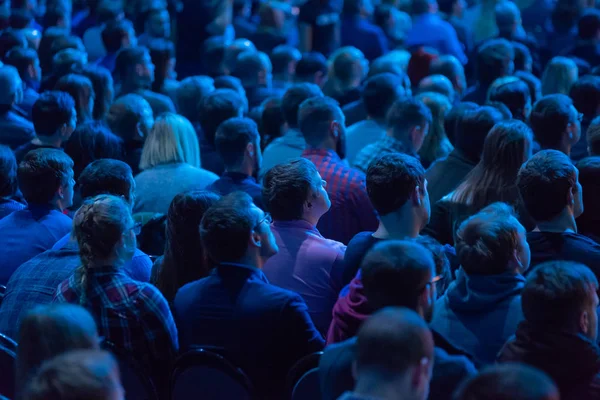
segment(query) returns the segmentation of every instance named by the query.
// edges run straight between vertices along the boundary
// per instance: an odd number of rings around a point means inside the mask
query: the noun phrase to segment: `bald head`
[[[272,70],[272,66],[269,58],[264,52],[250,51],[246,51],[238,55],[233,75],[241,80],[243,87],[246,87],[256,85],[265,85],[270,83],[270,77]]]
[[[455,97],[455,92],[452,84],[450,80],[446,77],[442,75],[431,75],[426,77],[419,82],[418,89],[418,93],[432,92],[441,94],[445,96],[452,103]]]
[[[9,106],[20,103],[22,100],[22,82],[16,67],[5,65],[0,68],[0,105],[5,106]]]

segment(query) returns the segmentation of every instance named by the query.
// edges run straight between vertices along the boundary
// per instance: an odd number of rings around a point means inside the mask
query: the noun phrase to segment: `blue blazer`
[[[296,361],[304,356],[322,349],[325,342],[311,320],[305,303],[298,294],[270,284],[260,269],[240,264],[224,263],[214,269],[209,277],[187,284],[179,290],[175,297],[173,309],[178,328],[181,350],[185,350],[194,347],[205,347],[219,352],[242,369],[251,379],[260,398],[281,398],[285,384],[285,376]]]

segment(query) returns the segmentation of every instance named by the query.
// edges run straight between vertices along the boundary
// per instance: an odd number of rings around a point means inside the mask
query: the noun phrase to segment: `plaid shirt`
[[[369,166],[374,160],[383,155],[394,153],[408,153],[404,145],[398,140],[390,136],[386,136],[376,142],[367,146],[359,152],[354,161],[353,167],[366,173]]]
[[[367,195],[365,184],[365,175],[361,172],[350,167],[344,162],[339,157],[333,150],[308,148],[303,152],[302,157],[306,158],[314,163],[321,176],[327,183],[326,189],[331,201],[331,209],[320,220],[317,226],[318,230],[324,237],[347,244],[354,235],[363,231],[375,231],[378,225],[376,214]]]
[[[178,333],[167,302],[159,291],[152,285],[133,280],[120,269],[108,266],[88,270],[88,288],[83,306],[93,315],[97,322],[100,336],[129,352],[138,360],[146,365],[153,371],[168,368],[178,352]],[[59,285],[54,298],[54,302],[65,302],[79,304],[81,290],[76,273]]]

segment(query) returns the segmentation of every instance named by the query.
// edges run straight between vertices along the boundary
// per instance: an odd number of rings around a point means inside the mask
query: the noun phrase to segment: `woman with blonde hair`
[[[578,68],[575,62],[568,58],[559,56],[551,59],[544,71],[542,77],[542,95],[544,96],[552,94],[563,94],[568,96],[571,88],[578,78]]]
[[[218,179],[218,176],[200,167],[201,163],[198,139],[191,123],[184,117],[171,113],[165,113],[158,117],[144,144],[141,157],[140,166],[142,172],[135,177],[137,198],[134,207],[134,212],[149,212],[166,214],[173,198],[179,193],[192,190],[202,190]]]
[[[447,156],[454,149],[446,135],[444,127],[444,120],[446,115],[450,110],[453,107],[447,97],[441,94],[432,92],[426,92],[416,96],[430,109],[432,116],[432,121],[427,135],[419,152],[423,166],[427,168],[436,160]]]

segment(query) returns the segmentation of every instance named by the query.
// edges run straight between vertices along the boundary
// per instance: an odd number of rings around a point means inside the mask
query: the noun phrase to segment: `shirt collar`
[[[335,161],[341,161],[341,160],[338,154],[333,150],[318,148],[311,147],[309,146],[304,150],[303,155],[313,155],[323,157],[328,157],[334,160]]]
[[[303,220],[293,220],[289,221],[274,221],[272,225],[276,228],[283,228],[281,229],[289,228],[293,228],[307,230],[315,233],[320,235],[320,234],[316,227],[311,224],[307,221]]]
[[[257,275],[259,279],[265,282],[265,283],[269,283],[268,279],[267,278],[263,272],[259,269],[250,265],[246,264],[230,262],[221,262],[218,267],[230,267],[241,268],[246,269]]]

